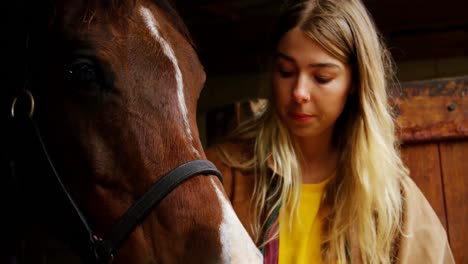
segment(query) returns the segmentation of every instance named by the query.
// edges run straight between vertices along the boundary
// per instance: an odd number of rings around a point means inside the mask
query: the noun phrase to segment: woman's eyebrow
[[[334,68],[338,69],[340,68],[339,65],[332,63],[315,63],[313,64],[309,64],[308,67],[319,68]]]
[[[308,67],[319,68],[339,68],[341,67],[337,64],[329,62],[325,62],[323,63],[312,63],[308,65]],[[274,58],[276,59],[280,58],[291,62],[295,62],[296,60],[292,57],[286,54],[281,52],[277,52]]]
[[[276,59],[280,58],[288,61],[295,62],[295,59],[292,57],[285,54],[281,52],[277,52],[274,57],[274,59]]]

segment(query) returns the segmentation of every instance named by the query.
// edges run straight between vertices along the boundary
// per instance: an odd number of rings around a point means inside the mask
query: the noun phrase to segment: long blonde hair
[[[393,76],[391,59],[380,38],[370,15],[360,0],[309,0],[291,5],[280,18],[274,36],[274,48],[285,33],[295,27],[299,28],[331,54],[339,60],[352,66],[354,92],[349,96],[344,109],[335,126],[333,141],[340,153],[336,175],[327,185],[321,206],[324,213],[322,244],[322,258],[325,263],[349,263],[355,249],[362,263],[393,263],[392,243],[401,231],[402,201],[400,190],[399,178],[407,176],[408,172],[400,158],[395,132],[394,120],[388,101],[386,86]],[[287,128],[280,122],[273,104],[269,103],[259,116],[243,124],[232,135],[239,139],[250,140],[254,146],[254,154],[251,159],[239,164],[230,159],[231,165],[254,168],[256,178],[252,206],[255,211],[253,231],[259,244],[261,237],[275,207],[285,204],[292,204],[292,210],[288,211],[290,218],[294,217],[301,186],[301,170],[297,160],[299,154],[290,137]],[[268,161],[272,161],[275,173],[268,172]],[[267,93],[271,100],[271,93]]]

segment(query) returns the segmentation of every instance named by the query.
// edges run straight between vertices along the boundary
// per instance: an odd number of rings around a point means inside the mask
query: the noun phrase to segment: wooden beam
[[[397,116],[397,122],[398,126],[397,135],[403,143],[407,143],[435,141],[464,138],[468,138],[468,76],[461,76],[463,77],[454,78],[402,83],[401,88],[394,86],[390,91],[392,98],[391,104],[393,105]]]

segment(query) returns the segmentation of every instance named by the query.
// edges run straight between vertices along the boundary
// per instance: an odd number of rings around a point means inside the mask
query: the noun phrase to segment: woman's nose
[[[310,101],[311,97],[310,91],[311,92],[310,82],[308,82],[307,78],[304,76],[299,75],[298,77],[295,85],[292,92],[293,94],[293,99],[298,103],[304,103]]]

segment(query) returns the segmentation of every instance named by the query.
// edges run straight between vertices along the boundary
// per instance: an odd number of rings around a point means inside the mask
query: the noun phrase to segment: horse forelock
[[[129,18],[134,9],[138,6],[138,0],[103,0],[99,1],[91,0],[84,0],[84,6],[82,20],[84,22],[91,22],[94,17],[96,10],[104,10],[108,16],[114,19],[118,18],[123,19]],[[190,44],[194,49],[195,45],[191,36],[185,24],[182,19],[178,13],[167,0],[150,0],[155,4],[167,15],[170,21],[175,28]]]

